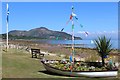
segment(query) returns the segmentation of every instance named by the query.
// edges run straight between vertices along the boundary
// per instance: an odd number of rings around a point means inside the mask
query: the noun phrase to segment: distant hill
[[[63,32],[57,31],[53,31],[48,29],[44,27],[42,27],[38,28],[32,29],[28,31],[17,30],[13,30],[8,33],[9,35],[9,39],[58,39],[63,40],[68,39],[66,40],[71,40],[71,36],[72,37],[70,34]],[[2,34],[4,40],[6,38],[6,34]],[[77,39],[81,39],[83,38],[77,37],[74,38]]]

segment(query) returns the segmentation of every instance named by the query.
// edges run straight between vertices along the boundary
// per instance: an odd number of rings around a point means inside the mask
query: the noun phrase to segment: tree
[[[110,43],[111,39],[107,39],[104,35],[103,37],[97,37],[99,38],[94,40],[96,41],[94,41],[96,46],[96,50],[98,51],[100,58],[101,56],[102,62],[102,66],[104,66],[105,62],[104,63],[104,59],[108,54],[109,56],[109,52],[110,53],[112,49],[111,50],[112,44]]]

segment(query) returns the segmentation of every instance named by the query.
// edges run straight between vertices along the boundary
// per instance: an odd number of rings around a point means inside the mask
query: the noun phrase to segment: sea
[[[77,47],[90,48],[95,48],[94,40],[90,39],[88,40],[74,40],[74,44],[78,46]],[[73,43],[72,40],[36,40],[35,42],[43,43],[54,44],[60,44],[63,45],[61,44],[65,45],[69,45]],[[114,40],[116,39],[112,40],[111,39],[112,48],[114,49],[118,49],[118,40]]]

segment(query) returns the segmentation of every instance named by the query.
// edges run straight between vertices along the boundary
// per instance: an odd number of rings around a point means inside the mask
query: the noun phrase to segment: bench
[[[37,54],[38,54],[40,58],[45,56],[44,55],[44,53],[43,55],[40,51],[40,49],[31,49],[32,58],[35,58],[33,57],[37,58]]]

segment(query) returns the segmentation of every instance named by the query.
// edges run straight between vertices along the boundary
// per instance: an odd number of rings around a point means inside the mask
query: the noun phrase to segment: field
[[[114,80],[118,78],[93,78],[79,77],[75,78],[77,77],[72,77],[62,76],[48,72],[46,71],[41,63],[39,57],[38,59],[34,58],[31,58],[32,56],[28,50],[26,50],[26,45],[29,48],[37,48],[41,49],[41,50],[49,53],[53,53],[57,55],[56,56],[54,55],[47,55],[46,53],[45,58],[48,59],[53,59],[51,60],[56,59],[54,60],[63,59],[65,57],[66,59],[66,56],[60,56],[61,54],[63,55],[67,55],[68,58],[70,51],[71,53],[71,48],[64,48],[58,45],[56,46],[57,45],[52,46],[54,45],[42,44],[43,43],[39,44],[29,41],[9,41],[11,45],[12,44],[16,45],[16,47],[14,48],[9,48],[7,52],[6,51],[6,50],[3,46],[2,53],[2,77],[5,78],[35,78],[51,79],[53,78],[58,79],[62,78],[66,79],[73,78],[71,79],[76,79],[81,78],[79,79],[95,80],[114,79]],[[80,49],[75,49],[76,53],[77,54],[81,54],[79,55],[85,57],[85,59],[91,61],[89,60],[94,61],[99,58],[96,51],[94,49],[82,48],[78,48]],[[114,50],[111,52],[116,53],[117,53],[117,50]],[[116,60],[114,61],[118,61],[118,59],[113,57]],[[119,75],[120,77],[120,73],[119,71]],[[20,47],[21,46],[23,47]],[[92,57],[93,56],[95,57]]]
[[[31,59],[31,54],[28,52],[24,50],[14,49],[10,49],[6,52],[3,48],[2,53],[2,77],[5,78],[47,78],[45,79],[50,78],[48,79],[53,78],[57,79],[60,78],[68,78],[66,79],[72,78],[76,79],[80,78],[78,79],[93,80],[103,80],[107,79],[108,80],[112,79],[115,80],[119,80],[116,78],[93,78],[79,77],[75,78],[77,77],[72,77],[62,76],[55,74],[50,73],[45,70],[40,61],[40,59],[32,58]],[[60,59],[63,57],[55,56],[45,55],[45,58],[50,59]],[[120,77],[120,73],[119,71],[119,75]]]

